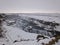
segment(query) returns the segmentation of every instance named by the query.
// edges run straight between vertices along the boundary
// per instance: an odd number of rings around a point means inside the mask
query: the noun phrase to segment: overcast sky
[[[60,13],[60,0],[0,0],[0,12],[44,12],[42,13],[47,12],[51,12]]]

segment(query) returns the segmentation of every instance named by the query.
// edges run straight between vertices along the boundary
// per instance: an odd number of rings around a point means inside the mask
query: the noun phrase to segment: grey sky
[[[60,0],[0,0],[0,12],[35,12],[33,11],[40,12],[50,12],[48,11],[53,12],[59,12],[60,14]]]

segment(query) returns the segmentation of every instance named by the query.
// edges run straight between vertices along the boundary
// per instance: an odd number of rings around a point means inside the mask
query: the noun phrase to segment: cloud
[[[42,12],[46,13],[47,11],[47,13],[49,12],[53,12],[57,13],[55,12],[60,13],[60,0],[0,0],[0,12],[24,12],[24,13],[28,12],[26,13],[31,12],[37,12],[35,13],[39,12],[37,13]]]

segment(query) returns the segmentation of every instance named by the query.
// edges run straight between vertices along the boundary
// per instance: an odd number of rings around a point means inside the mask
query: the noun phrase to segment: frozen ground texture
[[[36,39],[37,34],[34,34],[34,33],[28,33],[28,32],[24,32],[23,30],[20,29],[15,27],[12,27],[12,26],[7,26],[5,25],[3,26],[7,31],[6,35],[8,40],[10,41],[8,43],[10,43],[11,45],[42,45],[42,43],[45,43],[46,44],[46,43],[49,43],[49,41],[50,41],[55,38],[44,39],[39,41],[38,43]],[[15,43],[13,43],[15,40],[18,40],[18,42]],[[20,40],[22,39],[23,41]],[[29,40],[28,39],[29,39]],[[27,41],[28,40],[28,41]]]
[[[52,16],[45,15],[47,16],[43,15],[44,16],[40,15],[36,16],[38,15],[33,16],[35,15],[23,15],[22,13],[22,16],[29,17],[41,20],[52,22],[55,21],[55,22],[60,24],[60,16],[58,15],[50,15]],[[58,31],[60,31],[60,26],[59,26],[55,29]],[[21,16],[21,15],[20,14],[20,16]]]
[[[50,42],[48,41],[52,41],[50,40],[54,39],[54,37],[47,39],[47,38],[39,41],[38,43],[36,39],[36,38],[38,34],[33,33],[29,33],[24,31],[21,29],[17,27],[11,26],[7,26],[6,23],[3,23],[3,27],[4,31],[6,31],[5,35],[6,34],[5,38],[1,38],[0,41],[0,45],[4,44],[7,45],[42,45],[42,43],[46,44]],[[31,17],[34,18],[43,20],[48,21],[57,21],[55,22],[60,23],[60,19],[59,21],[60,17],[55,17],[43,16],[39,16],[39,19],[38,16],[36,16],[30,15],[32,16],[26,15],[22,15],[23,16]],[[60,45],[60,39],[59,42],[54,45]],[[18,41],[14,43],[15,40],[16,40]],[[60,31],[59,28],[58,31]],[[21,16],[21,15],[20,15],[20,16]]]

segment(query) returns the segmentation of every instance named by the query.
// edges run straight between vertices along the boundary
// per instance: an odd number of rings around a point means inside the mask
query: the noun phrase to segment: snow
[[[4,27],[8,30],[7,34],[12,38],[13,41],[13,39],[16,40],[20,37],[21,38],[22,38],[25,39],[23,38],[28,39],[35,39],[37,35],[38,34],[33,34],[26,32],[24,32],[24,31],[20,29],[15,27],[6,26]],[[14,39],[14,37],[15,37],[15,38]],[[19,37],[18,37],[18,36],[19,36]]]
[[[56,21],[55,22],[60,24],[60,17],[58,16],[59,17],[51,16],[43,16],[31,15],[18,15],[24,17],[28,17],[37,19],[47,21],[52,22]],[[59,28],[60,30],[60,26],[59,26],[55,29],[58,31],[60,31]],[[35,23],[36,23],[36,22],[35,21]]]
[[[7,39],[0,39],[0,45],[4,44],[3,43],[7,45],[42,45],[42,43],[46,44],[50,43],[48,42],[52,40],[52,39],[56,39],[54,37],[52,38],[41,39],[38,43],[36,39],[36,38],[38,34],[26,32],[24,31],[20,28],[13,26],[6,26],[8,25],[4,23],[3,26],[3,28],[6,32],[7,30],[6,35]],[[59,18],[54,17],[50,17],[46,16],[45,17],[43,16],[39,16],[39,19],[38,16],[31,16],[27,15],[27,17],[35,18],[38,19],[48,21],[56,21],[58,23],[60,23],[60,22]],[[54,45],[59,45],[60,44],[60,40],[59,42]],[[14,43],[15,40],[19,41]],[[13,20],[9,22],[15,22]],[[36,21],[35,23],[37,23]],[[26,15],[25,14],[25,16],[26,16]],[[38,24],[39,24],[39,23],[38,22]]]
[[[52,40],[52,39],[56,39],[54,38],[55,37],[51,38],[46,39],[48,38],[44,39],[43,39],[38,42],[37,43],[37,39],[36,41],[37,34],[31,33],[26,32],[22,30],[19,28],[11,26],[4,25],[3,27],[4,27],[7,32],[6,31],[6,36],[8,39],[10,44],[13,45],[42,45],[42,43],[46,44],[50,43],[48,42]],[[14,43],[12,43],[16,40],[18,40],[18,42]],[[28,39],[29,39],[29,40],[28,41]]]
[[[39,41],[39,43],[41,43],[48,44],[50,40],[51,42],[52,39],[56,39],[54,37],[53,38],[45,39]]]
[[[16,44],[23,45],[38,45],[38,43],[34,41],[30,41],[26,42],[28,41],[25,41],[21,42],[17,42],[13,45],[18,45]],[[39,45],[41,45],[40,43]]]
[[[29,17],[42,20],[49,21],[54,21],[58,23],[60,23],[60,19],[59,21],[60,17],[56,17],[50,16],[52,17],[47,16],[43,16],[31,15],[23,15],[21,16]]]
[[[11,45],[9,41],[5,38],[0,38],[0,45],[4,44],[7,45]]]
[[[58,43],[54,44],[56,45],[60,45],[60,41],[59,39]]]

